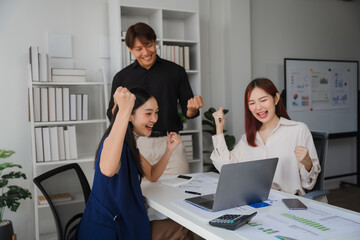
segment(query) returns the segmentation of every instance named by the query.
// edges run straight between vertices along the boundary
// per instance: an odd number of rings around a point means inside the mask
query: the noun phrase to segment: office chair
[[[33,179],[34,182],[45,197],[50,207],[54,217],[57,231],[58,239],[63,240],[73,239],[76,233],[77,227],[80,221],[90,194],[91,189],[85,175],[80,167],[77,163],[70,164],[58,167],[42,174]],[[70,193],[72,198],[71,201],[55,202],[50,198],[50,195],[59,194],[61,193]]]
[[[312,131],[311,132],[315,146],[319,160],[320,165],[321,167],[321,171],[317,177],[317,181],[312,190],[308,191],[309,192],[302,196],[310,199],[317,199],[324,198],[325,202],[326,200],[326,195],[329,194],[329,191],[323,189],[324,178],[326,159],[328,143],[328,134],[324,132],[320,132]]]

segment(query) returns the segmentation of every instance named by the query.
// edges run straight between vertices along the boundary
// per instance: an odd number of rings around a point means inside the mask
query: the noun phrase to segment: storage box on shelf
[[[128,27],[138,22],[145,22],[153,28],[157,35],[158,55],[165,59],[172,61],[184,67],[188,75],[190,84],[195,95],[201,95],[200,56],[199,15],[199,2],[196,0],[160,0],[155,2],[151,1],[129,0],[109,0],[109,12],[111,68],[111,75],[113,76],[120,70],[129,64],[123,61],[129,57],[127,50],[124,46],[124,39],[126,31]],[[189,151],[190,172],[203,172],[202,141],[202,133],[201,114],[197,118],[189,120],[187,129],[180,132],[181,135],[188,135],[192,136],[192,158]]]

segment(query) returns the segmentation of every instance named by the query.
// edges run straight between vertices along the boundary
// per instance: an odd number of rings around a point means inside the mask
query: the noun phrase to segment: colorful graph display
[[[267,228],[261,227],[262,224],[255,222],[250,222],[246,224],[252,227],[257,227],[257,231],[258,230],[262,232],[270,235],[272,234],[279,233],[279,231],[271,228]],[[289,237],[278,235],[273,235],[273,237],[283,240],[295,240],[297,239]]]
[[[290,219],[292,219],[298,222],[300,222],[307,225],[318,229],[322,231],[327,231],[331,229],[320,224],[310,220],[304,218],[298,217],[292,214],[286,213],[281,214],[281,215],[286,217]]]

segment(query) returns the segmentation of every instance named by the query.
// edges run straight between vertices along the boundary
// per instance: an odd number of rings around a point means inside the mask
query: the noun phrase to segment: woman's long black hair
[[[144,174],[141,164],[140,156],[139,151],[137,147],[136,142],[133,131],[133,126],[131,122],[129,122],[127,128],[124,141],[126,141],[125,142],[129,148],[136,165],[138,172],[141,178],[142,176],[143,178]],[[134,114],[136,110],[137,109],[141,106],[149,99],[154,96],[147,90],[143,88],[137,87],[135,87],[129,90],[135,95],[136,99],[131,114]],[[116,116],[119,110],[118,106],[116,106],[114,113],[113,113],[109,127],[106,130],[100,142],[96,152],[95,159],[95,163],[96,165],[96,160],[101,144],[104,140],[109,134],[112,128],[116,118]]]

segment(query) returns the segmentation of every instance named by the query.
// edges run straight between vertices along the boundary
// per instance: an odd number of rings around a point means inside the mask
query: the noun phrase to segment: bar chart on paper
[[[280,215],[296,221],[312,227],[313,227],[322,231],[329,231],[330,229],[330,228],[323,226],[323,225],[308,219],[300,217],[298,217],[290,213],[284,213]]]
[[[262,239],[279,239],[283,240],[306,239],[323,239],[336,238],[338,235],[342,239],[360,239],[360,216],[355,216],[352,214],[345,213],[335,209],[329,209],[329,208],[317,203],[312,203],[308,205],[308,210],[299,210],[293,211],[281,208],[276,211],[272,211],[264,214],[261,218],[256,218],[241,229],[241,235],[251,238]]]

